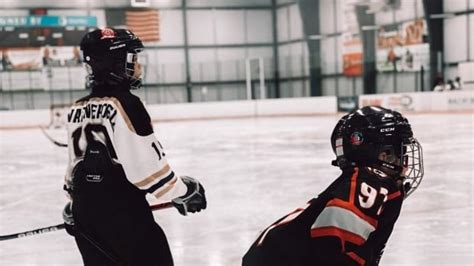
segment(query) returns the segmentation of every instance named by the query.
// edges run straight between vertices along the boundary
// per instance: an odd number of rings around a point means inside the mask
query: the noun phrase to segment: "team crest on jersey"
[[[103,28],[105,29],[101,30],[101,40],[104,39],[112,39],[116,37],[114,30],[110,28]]]
[[[364,139],[363,140],[363,136],[362,133],[358,132],[353,132],[355,133],[352,133],[350,137],[350,141],[352,145],[357,145],[357,146],[362,144]]]

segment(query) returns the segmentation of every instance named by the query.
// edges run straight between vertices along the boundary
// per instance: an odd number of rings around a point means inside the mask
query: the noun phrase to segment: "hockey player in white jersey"
[[[130,90],[138,88],[141,84],[141,70],[136,56],[144,47],[139,38],[128,30],[107,28],[93,31],[85,35],[81,42],[81,48],[91,84],[92,91],[89,95],[75,102],[68,114],[67,120],[69,156],[69,163],[66,175],[65,189],[69,192],[71,202],[66,205],[63,215],[69,233],[74,235],[85,265],[173,265],[173,260],[165,234],[155,221],[145,195],[150,194],[163,202],[170,201],[183,216],[190,212],[198,212],[206,207],[206,200],[203,186],[194,178],[176,175],[168,163],[162,146],[154,135],[150,117],[140,99],[132,94]],[[96,246],[77,232],[84,232],[95,241]],[[118,260],[114,262],[103,253],[111,253]]]

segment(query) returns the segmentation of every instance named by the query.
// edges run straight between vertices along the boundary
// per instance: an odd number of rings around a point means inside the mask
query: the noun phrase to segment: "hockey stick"
[[[68,145],[57,141],[52,138],[52,137],[48,135],[44,128],[40,126],[40,128],[43,133],[46,137],[47,138],[54,144],[60,147],[68,147]]]
[[[14,239],[19,238],[36,235],[49,232],[53,232],[58,230],[65,229],[65,224],[64,223],[51,226],[36,229],[28,231],[7,235],[0,235],[0,241]],[[169,208],[173,206],[171,202],[167,202],[159,204],[149,206],[152,211],[164,209]]]
[[[119,265],[120,260],[118,256],[113,252],[104,248],[105,247],[98,242],[91,236],[84,232],[79,231],[79,234],[92,245],[115,265]],[[173,206],[171,202],[165,202],[167,203],[158,204],[150,206],[151,211],[167,208],[169,208]]]
[[[152,211],[164,209],[173,207],[173,203],[171,202],[164,202],[166,203],[161,203],[149,206]]]
[[[25,237],[27,236],[31,236],[44,233],[51,232],[63,229],[65,229],[65,224],[63,223],[51,226],[36,229],[19,233],[7,235],[4,235],[0,236],[0,241],[12,239]]]
[[[93,238],[89,235],[83,232],[79,232],[80,235],[92,245],[100,252],[111,261],[114,265],[118,265],[119,259],[114,253],[105,249]]]

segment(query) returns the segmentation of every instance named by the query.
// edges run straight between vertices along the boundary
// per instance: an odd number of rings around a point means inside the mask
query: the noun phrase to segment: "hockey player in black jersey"
[[[71,200],[64,209],[63,215],[69,233],[74,235],[85,265],[174,265],[167,239],[163,231],[155,221],[145,195],[153,195],[155,200],[164,202],[171,201],[174,207],[182,214],[197,212],[207,207],[203,186],[194,178],[176,175],[168,163],[162,146],[155,136],[149,115],[140,99],[132,94],[130,90],[140,87],[141,68],[137,60],[137,55],[144,47],[139,38],[127,30],[107,28],[93,31],[85,35],[80,44],[92,89],[89,95],[75,102],[68,114],[68,130],[69,164],[65,179],[65,188],[69,193]]]
[[[408,120],[398,112],[380,107],[371,106],[359,109],[341,118],[334,129],[331,138],[332,147],[337,157],[333,164],[341,168],[342,174],[317,197],[312,199],[303,207],[299,208],[278,220],[263,231],[247,252],[243,258],[243,266],[339,266],[362,265],[371,266],[378,265],[384,248],[399,215],[403,200],[419,186],[423,176],[423,166],[421,146],[415,138]]]

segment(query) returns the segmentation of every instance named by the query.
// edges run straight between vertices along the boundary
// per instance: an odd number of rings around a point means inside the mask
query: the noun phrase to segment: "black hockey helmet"
[[[80,44],[80,48],[83,53],[83,57],[86,68],[89,75],[89,80],[97,84],[118,85],[128,82],[133,90],[141,87],[141,77],[134,77],[135,65],[137,58],[137,54],[142,51],[144,47],[141,40],[129,30],[108,28],[94,30],[88,33],[84,36]]]
[[[424,172],[423,168],[422,149],[418,141],[414,138],[410,123],[399,112],[381,107],[371,106],[366,106],[350,113],[344,116],[339,120],[332,133],[331,140],[331,144],[334,152],[337,157],[333,164],[343,169],[350,167],[370,167],[378,170],[389,176],[396,178],[402,178],[405,188],[409,188],[406,195],[407,196],[415,190],[421,182]]]

